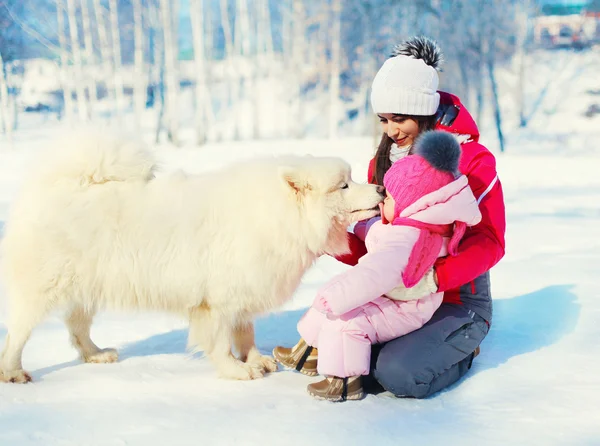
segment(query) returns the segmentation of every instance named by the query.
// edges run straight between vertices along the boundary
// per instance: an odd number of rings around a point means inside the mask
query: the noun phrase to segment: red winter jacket
[[[453,106],[458,113],[453,121],[446,126],[438,122],[436,129],[462,135],[469,135],[470,139],[461,145],[462,153],[458,169],[467,177],[472,190],[479,203],[482,219],[480,223],[468,229],[459,245],[458,256],[441,258],[436,262],[435,267],[440,291],[444,291],[444,303],[460,303],[459,290],[460,286],[467,284],[496,265],[505,254],[505,209],[502,188],[497,176],[495,157],[491,152],[478,142],[479,134],[477,126],[469,112],[461,103],[458,97],[441,91],[440,106]],[[349,233],[350,253],[336,258],[341,261],[350,265],[356,265],[358,261],[366,252],[365,243],[352,233]],[[369,165],[368,177],[370,181],[374,167],[374,158]]]

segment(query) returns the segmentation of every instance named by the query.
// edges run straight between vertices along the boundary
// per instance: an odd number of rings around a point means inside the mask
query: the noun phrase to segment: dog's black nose
[[[383,186],[378,185],[377,187],[376,185],[376,189],[379,194],[384,195],[385,195],[385,187]]]

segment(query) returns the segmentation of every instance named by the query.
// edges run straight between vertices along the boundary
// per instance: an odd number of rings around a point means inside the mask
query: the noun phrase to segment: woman
[[[413,288],[406,290],[406,294],[444,292],[443,302],[430,321],[418,330],[373,348],[371,368],[371,376],[384,388],[397,396],[421,398],[428,397],[455,382],[469,370],[481,342],[487,334],[492,320],[492,304],[490,290],[489,270],[504,256],[505,211],[502,189],[497,177],[495,156],[479,143],[479,132],[472,117],[456,96],[437,90],[439,81],[437,69],[441,60],[441,53],[435,42],[422,36],[408,40],[397,46],[376,75],[372,86],[371,101],[374,111],[379,117],[384,132],[375,156],[369,166],[369,182],[381,184],[385,173],[395,161],[411,153],[412,143],[419,134],[433,128],[453,133],[461,144],[460,172],[466,176],[479,205],[482,216],[481,222],[467,231],[459,246],[458,255],[439,259],[432,270]],[[295,347],[289,348],[277,347],[273,352],[276,359],[285,366],[294,368],[306,374],[315,374],[318,353],[301,339]],[[351,252],[337,259],[354,266],[366,252],[364,237],[372,221],[357,224],[353,233],[349,233]]]

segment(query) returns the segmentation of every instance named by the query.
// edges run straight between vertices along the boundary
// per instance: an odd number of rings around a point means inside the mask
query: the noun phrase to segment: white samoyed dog
[[[255,345],[253,321],[257,315],[276,309],[291,297],[305,272],[322,253],[343,254],[348,248],[346,227],[353,222],[378,215],[383,192],[382,187],[352,182],[350,165],[338,158],[287,156],[247,161],[202,175],[189,175],[182,172],[155,176],[157,165],[150,152],[130,139],[94,134],[71,135],[70,140],[53,146],[28,177],[10,212],[2,242],[2,272],[9,303],[8,332],[0,363],[0,380],[23,383],[32,379],[22,367],[22,352],[31,332],[53,310],[63,310],[71,341],[85,362],[107,363],[117,361],[117,350],[100,348],[90,339],[90,327],[96,311],[105,309],[169,311],[189,319],[188,348],[205,351],[223,377],[242,380],[259,378],[277,368],[273,358],[261,354]],[[232,346],[239,356],[232,355]]]

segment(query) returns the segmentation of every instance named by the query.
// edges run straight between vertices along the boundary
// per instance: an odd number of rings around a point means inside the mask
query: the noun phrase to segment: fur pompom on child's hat
[[[376,113],[389,113],[418,116],[430,116],[435,114],[439,106],[440,97],[437,91],[439,83],[438,70],[443,58],[441,50],[435,41],[423,36],[417,36],[409,39],[395,46],[390,57],[386,61],[376,75],[372,83],[371,98],[372,109]]]
[[[401,159],[394,163],[385,175],[383,182],[385,187],[395,201],[394,219],[398,217],[402,211],[422,197],[439,189],[453,182],[460,174],[458,169],[461,152],[460,145],[453,135],[444,131],[428,131],[420,135],[414,143],[413,154]]]

